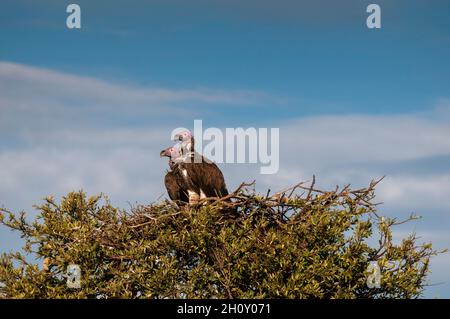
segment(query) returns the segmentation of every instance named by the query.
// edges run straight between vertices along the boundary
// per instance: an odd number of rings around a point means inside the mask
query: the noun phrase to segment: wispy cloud
[[[261,92],[241,90],[231,91],[207,88],[201,89],[171,89],[133,86],[108,82],[93,77],[73,75],[65,73],[8,62],[0,62],[0,79],[2,96],[18,99],[45,98],[50,98],[55,101],[62,97],[76,99],[89,99],[89,102],[96,102],[109,107],[120,105],[124,102],[130,103],[134,102],[140,106],[145,103],[151,106],[168,103],[192,101],[204,103],[240,105],[253,104],[268,96]],[[134,104],[124,106],[133,108]],[[24,89],[27,94],[23,97]]]
[[[115,119],[131,119],[154,124],[159,122],[163,118],[179,119],[190,115],[201,114],[201,106],[227,105],[227,107],[253,105],[259,101],[267,99],[268,95],[261,92],[242,90],[227,90],[207,88],[191,89],[171,89],[151,87],[143,87],[135,85],[114,83],[91,77],[74,75],[50,70],[6,62],[0,62],[0,129],[8,130],[20,128],[33,128],[37,125],[46,130],[51,127],[60,126],[69,127],[89,125],[94,128],[105,123],[120,122]]]

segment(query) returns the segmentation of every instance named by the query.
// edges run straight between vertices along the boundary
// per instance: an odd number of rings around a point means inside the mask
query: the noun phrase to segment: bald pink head
[[[183,131],[175,135],[174,138],[176,141],[187,142],[185,141],[190,141],[192,137],[192,135],[190,131],[186,130],[187,131]]]
[[[160,152],[160,157],[168,157],[172,160],[174,160],[182,155],[180,154],[179,150],[175,147],[170,147],[166,149],[165,149]]]

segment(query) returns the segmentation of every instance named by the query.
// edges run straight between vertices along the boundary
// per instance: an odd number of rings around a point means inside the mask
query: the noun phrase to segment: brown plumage
[[[200,189],[206,197],[223,197],[229,194],[227,190],[223,174],[222,173],[215,163],[211,162],[207,163],[204,159],[201,163],[191,163],[185,165],[192,165],[193,176],[191,178],[194,184],[198,185]]]
[[[189,191],[190,187],[183,176],[181,174],[179,167],[175,162],[180,156],[180,155],[177,149],[173,147],[171,147],[161,151],[160,156],[169,157],[169,164],[170,170],[168,170],[165,176],[164,181],[166,189],[171,200],[176,201],[185,202],[189,202]]]
[[[171,169],[167,173],[165,177],[165,185],[170,198],[176,201],[184,201],[192,204],[198,202],[199,199],[207,197],[223,197],[228,195],[224,177],[217,165],[194,151],[194,140],[192,136],[189,132],[183,132],[179,139],[182,143],[181,148],[171,147],[161,151],[160,155],[169,157],[169,165]]]
[[[189,202],[189,197],[187,192],[184,188],[183,186],[184,184],[184,180],[178,175],[172,171],[167,171],[167,172],[164,179],[165,186],[168,193],[170,199],[174,201]]]
[[[182,142],[181,147],[181,155],[184,159],[185,167],[191,164],[191,169],[192,173],[187,172],[194,185],[195,185],[202,191],[204,196],[209,197],[223,197],[229,194],[227,190],[223,174],[215,163],[206,158],[195,151],[195,142],[194,138],[190,132],[185,131],[176,135],[175,138]]]

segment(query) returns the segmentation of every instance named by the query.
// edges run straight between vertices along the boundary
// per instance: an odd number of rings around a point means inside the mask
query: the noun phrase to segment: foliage
[[[23,251],[44,261],[44,267],[31,263],[20,252],[3,254],[0,260],[0,293],[5,298],[265,298],[413,298],[421,295],[429,269],[430,257],[438,253],[429,244],[417,245],[415,235],[410,236],[397,245],[392,240],[392,226],[399,223],[394,219],[379,217],[373,200],[376,181],[367,188],[352,191],[349,186],[329,192],[314,189],[314,182],[308,188],[301,184],[273,195],[260,196],[245,184],[224,199],[210,198],[192,206],[168,202],[136,207],[127,212],[113,207],[105,196],[87,197],[84,192],[71,192],[58,203],[53,197],[48,197],[42,205],[36,207],[39,211],[39,218],[31,223],[26,220],[24,213],[16,215],[4,209],[0,211],[0,223],[19,232],[26,241]],[[69,264],[78,264],[81,269],[81,289],[67,288],[66,270]],[[382,275],[380,288],[369,288],[367,284],[368,266],[371,261],[377,261]],[[373,235],[379,238],[378,244],[371,246]]]

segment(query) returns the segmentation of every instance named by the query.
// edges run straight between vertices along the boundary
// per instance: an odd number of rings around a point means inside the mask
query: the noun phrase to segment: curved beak
[[[165,149],[160,152],[160,157],[162,157],[169,156],[167,150],[168,149]]]

